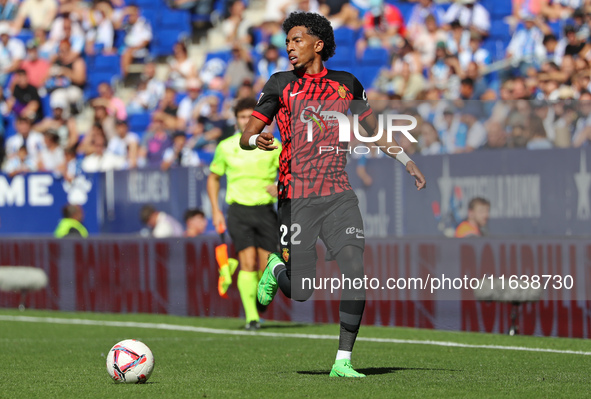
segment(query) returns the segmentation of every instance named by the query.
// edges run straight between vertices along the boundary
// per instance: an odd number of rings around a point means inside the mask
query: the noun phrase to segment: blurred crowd
[[[327,62],[328,68],[342,66],[359,76],[366,87],[370,101],[377,112],[402,111],[415,115],[421,122],[413,133],[419,140],[417,144],[400,139],[407,152],[427,155],[499,148],[543,149],[586,145],[591,139],[591,3],[586,0],[503,0],[459,0],[453,3],[436,3],[431,0],[392,3],[381,0],[282,0],[261,2],[241,0],[134,0],[0,0],[0,111],[3,120],[0,126],[4,154],[0,154],[1,170],[10,175],[35,171],[49,171],[70,180],[80,173],[129,168],[195,166],[209,163],[218,141],[234,133],[233,104],[239,98],[256,97],[271,74],[291,68],[284,52],[285,35],[280,22],[292,11],[318,12],[330,19],[339,38],[353,38],[345,45],[337,41],[338,60]],[[154,56],[157,13],[162,7],[209,18],[205,24],[208,34],[216,35],[224,43],[201,63],[189,56],[189,46],[194,46],[191,31],[170,47],[167,56]],[[90,91],[88,86],[99,78],[92,68],[102,56],[116,63],[114,76],[107,76]],[[355,68],[371,55],[384,55],[384,62],[371,70]],[[89,107],[93,115],[87,131],[79,131],[79,119]],[[118,88],[131,85],[135,90],[125,101],[118,97]],[[145,125],[138,129],[129,122],[138,115],[147,117]],[[142,66],[139,81],[131,79],[134,64]],[[165,76],[156,72],[165,65]]]

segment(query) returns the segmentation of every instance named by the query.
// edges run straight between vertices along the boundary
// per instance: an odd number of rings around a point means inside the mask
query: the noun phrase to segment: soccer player
[[[236,118],[236,134],[220,142],[216,149],[210,168],[210,173],[207,183],[207,190],[212,206],[212,220],[217,230],[226,231],[226,221],[218,203],[221,176],[226,175],[227,182],[226,201],[229,205],[227,223],[228,231],[236,249],[241,270],[238,275],[237,285],[244,306],[247,330],[255,330],[260,328],[256,299],[260,272],[265,268],[268,255],[278,249],[277,217],[274,206],[277,195],[275,182],[279,165],[279,150],[258,154],[241,151],[239,145],[240,137],[256,105],[256,100],[252,98],[245,98],[238,101],[234,110]],[[274,144],[275,148],[280,148],[279,144],[275,139]]]
[[[336,260],[344,279],[364,278],[363,258],[364,246],[363,224],[356,195],[352,190],[345,172],[347,142],[339,143],[339,130],[332,120],[318,119],[318,106],[323,111],[351,112],[358,116],[362,127],[373,136],[377,133],[378,123],[366,100],[367,96],[360,82],[350,73],[327,70],[322,63],[335,54],[334,33],[329,21],[320,15],[312,13],[292,13],[283,23],[286,39],[287,52],[293,71],[274,73],[266,84],[240,140],[241,149],[274,150],[273,136],[262,131],[275,117],[281,133],[283,147],[280,157],[280,173],[278,185],[278,212],[280,228],[280,253],[270,255],[257,292],[258,299],[264,305],[270,303],[279,287],[286,296],[297,301],[305,301],[312,295],[313,289],[302,284],[304,278],[314,278],[316,271],[316,241],[319,236],[326,245],[328,257]],[[362,373],[356,372],[351,365],[351,354],[359,328],[365,304],[365,289],[343,288],[340,306],[340,331],[339,348],[330,376],[341,377],[365,377]],[[425,177],[407,155],[400,152],[396,141],[388,142],[385,134],[374,143],[383,146],[387,154],[404,164],[419,190],[425,187]],[[319,151],[320,148],[339,148],[340,151]],[[313,129],[312,139],[309,133],[310,124]]]

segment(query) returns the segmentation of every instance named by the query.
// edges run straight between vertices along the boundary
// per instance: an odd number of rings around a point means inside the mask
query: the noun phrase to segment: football
[[[114,381],[119,383],[138,384],[145,383],[149,378],[153,372],[155,361],[152,353],[148,346],[137,340],[129,339],[116,343],[110,350],[107,356],[106,364],[107,370],[110,376]]]

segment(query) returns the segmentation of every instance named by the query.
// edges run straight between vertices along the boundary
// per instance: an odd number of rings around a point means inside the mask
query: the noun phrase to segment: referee
[[[238,101],[235,107],[236,126],[237,130],[234,135],[220,142],[217,147],[210,168],[210,173],[207,184],[208,195],[212,205],[212,215],[214,226],[226,228],[226,221],[218,203],[221,176],[226,175],[227,182],[226,201],[229,205],[227,219],[227,228],[236,249],[240,266],[237,282],[245,312],[247,330],[256,330],[260,327],[256,301],[259,272],[265,269],[269,253],[278,251],[278,233],[277,217],[274,205],[277,195],[276,181],[281,147],[279,143],[275,143],[277,150],[264,152],[256,152],[242,151],[239,144],[242,133],[257,103],[254,98],[243,98]]]

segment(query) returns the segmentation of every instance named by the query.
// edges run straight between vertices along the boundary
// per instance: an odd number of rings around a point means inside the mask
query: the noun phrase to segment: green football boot
[[[335,361],[334,365],[333,365],[330,373],[330,377],[347,377],[356,378],[365,377],[367,376],[354,370],[349,359],[340,359]]]
[[[277,253],[271,253],[268,258],[267,265],[260,280],[258,284],[257,295],[258,300],[261,305],[266,306],[270,304],[276,294],[278,288],[278,284],[276,279],[273,273],[273,267],[279,263],[283,263]]]

